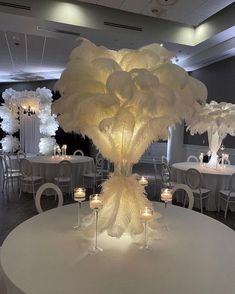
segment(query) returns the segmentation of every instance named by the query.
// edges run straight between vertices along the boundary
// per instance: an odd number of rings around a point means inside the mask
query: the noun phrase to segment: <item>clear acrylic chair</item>
[[[5,155],[1,155],[0,158],[1,168],[3,172],[3,184],[2,191],[3,193],[6,189],[6,193],[9,197],[10,186],[10,184],[13,192],[14,190],[14,181],[16,180],[19,186],[21,180],[20,180],[22,175],[21,174],[20,172],[14,172],[14,174],[10,168],[9,168],[7,160]]]
[[[35,198],[36,192],[36,188],[40,186],[44,181],[43,177],[33,175],[33,167],[30,161],[26,159],[21,159],[20,162],[20,169],[22,176],[21,175],[20,186],[20,190],[19,199],[21,196],[23,188],[24,189],[30,189],[26,191],[29,191],[31,194],[31,190],[34,198]]]
[[[198,170],[191,168],[192,169],[188,169],[185,174],[185,181],[187,185],[191,188],[194,196],[194,200],[198,202],[199,200],[201,213],[203,213],[203,201],[206,200],[208,201],[210,190],[208,189],[202,188],[202,176],[200,172]]]
[[[164,164],[162,166],[161,175],[162,187],[165,188],[170,188],[175,187],[173,186],[177,184],[176,183],[172,181],[172,174],[171,169],[168,165]]]
[[[225,207],[224,218],[226,219],[229,206],[229,204],[235,203],[235,173],[234,173],[230,176],[229,183],[229,189],[221,190],[220,191],[219,199],[218,204],[218,211],[220,211],[221,201],[224,201],[226,206]]]
[[[78,149],[75,151],[74,151],[73,155],[76,156],[77,155],[84,156],[84,154],[82,150]]]
[[[97,186],[100,183],[104,180],[103,170],[104,164],[104,160],[102,156],[98,156],[97,158],[96,156],[95,168],[94,172],[84,174],[83,177],[83,179],[84,187],[93,189],[92,190],[94,194],[95,193]]]
[[[63,191],[68,191],[68,194],[72,195],[72,189],[73,191],[72,182],[72,165],[70,161],[66,160],[63,160],[58,163],[58,167],[57,172],[58,170],[57,177],[54,178],[55,184]]]

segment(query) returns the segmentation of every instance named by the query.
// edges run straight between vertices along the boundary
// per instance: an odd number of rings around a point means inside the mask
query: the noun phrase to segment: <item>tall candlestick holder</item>
[[[103,251],[103,249],[98,247],[98,221],[99,211],[103,206],[103,199],[101,195],[99,194],[94,194],[90,195],[90,208],[94,210],[95,218],[95,235],[94,246],[89,251],[90,254],[95,254],[101,251]]]
[[[81,226],[81,214],[82,202],[85,200],[86,190],[85,188],[75,188],[74,191],[74,202],[75,200],[78,204],[77,219],[77,225],[73,227],[74,229],[79,230]]]
[[[139,248],[141,249],[149,250],[148,234],[148,223],[153,217],[153,209],[150,207],[144,207],[140,212],[140,218],[143,223],[144,227],[144,240],[143,245]]]
[[[161,200],[164,202],[165,206],[165,210],[163,214],[163,219],[165,219],[165,223],[166,221],[166,214],[167,204],[170,202],[172,202],[172,189],[163,188],[162,190],[161,188]],[[163,229],[166,231],[168,231],[168,227],[167,227],[166,223],[163,225]]]

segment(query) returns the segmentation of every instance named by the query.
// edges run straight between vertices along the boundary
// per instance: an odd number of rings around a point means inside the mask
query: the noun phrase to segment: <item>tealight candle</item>
[[[75,188],[74,191],[74,200],[77,201],[81,201],[85,200],[86,191],[85,188]]]
[[[165,203],[173,201],[172,200],[172,190],[170,189],[165,188],[167,189],[162,189],[161,194],[161,200],[165,202]]]
[[[142,185],[144,185],[142,186],[148,185],[148,179],[147,181],[146,177],[142,176],[139,180],[138,182]]]
[[[90,196],[90,208],[93,209],[98,209],[102,207],[103,206],[103,202],[100,194],[94,194]]]
[[[146,222],[152,219],[153,215],[153,211],[152,208],[148,207],[146,207],[142,210],[141,210],[140,214],[140,218],[141,220]]]

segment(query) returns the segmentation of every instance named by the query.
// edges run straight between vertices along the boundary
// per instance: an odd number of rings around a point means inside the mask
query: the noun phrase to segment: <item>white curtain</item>
[[[26,153],[34,154],[38,154],[39,152],[39,147],[38,147],[41,136],[39,126],[40,128],[40,119],[36,116],[38,115],[33,115],[29,116],[26,114],[21,113],[20,116],[20,148]]]

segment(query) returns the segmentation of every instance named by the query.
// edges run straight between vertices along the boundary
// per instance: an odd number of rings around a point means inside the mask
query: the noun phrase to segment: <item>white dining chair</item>
[[[58,202],[57,207],[59,207],[63,205],[63,196],[62,192],[58,186],[53,183],[44,183],[44,184],[40,186],[36,194],[35,201],[35,205],[38,213],[42,213],[43,211],[42,207],[41,206],[41,200],[42,194],[46,191],[44,190],[50,189],[54,190],[58,198]]]
[[[76,151],[75,150],[73,154],[74,156],[81,155],[79,156],[84,156],[84,154],[82,150],[78,149]]]
[[[162,164],[169,165],[169,163],[167,158],[164,154],[163,156],[162,154],[161,159]]]
[[[70,161],[66,160],[63,160],[58,163],[57,175],[58,176],[54,178],[55,183],[63,192],[67,190],[70,195],[72,195],[72,188],[73,190],[72,183],[72,165]]]
[[[230,176],[229,183],[229,189],[220,190],[219,193],[220,193],[218,201],[218,211],[220,211],[221,201],[221,200],[224,201],[226,206],[225,205],[224,218],[226,219],[229,206],[229,204],[234,204],[235,202],[235,173],[234,173]]]
[[[7,291],[5,283],[3,274],[1,266],[1,263],[0,265],[0,294],[7,294]],[[0,256],[1,254],[1,246],[0,248]]]
[[[84,187],[93,189],[92,190],[94,194],[95,193],[97,186],[100,183],[104,180],[103,169],[104,165],[104,161],[102,156],[98,156],[97,158],[96,156],[95,168],[94,172],[89,173],[85,173],[83,176],[83,181]]]
[[[19,198],[21,198],[23,188],[29,188],[31,193],[31,188],[32,190],[33,196],[35,199],[36,188],[43,184],[44,179],[40,176],[37,176],[33,175],[33,167],[30,161],[26,159],[21,159],[20,162],[21,179],[20,182],[20,191]]]
[[[20,149],[17,153],[17,159],[19,167],[20,165],[20,160],[22,159],[26,159],[26,154],[21,150]]]
[[[21,177],[22,175],[19,171],[18,173],[16,172],[13,173],[9,166],[8,165],[5,155],[1,155],[0,158],[0,162],[1,168],[3,172],[3,184],[2,189],[3,193],[6,189],[6,193],[9,197],[10,183],[11,185],[12,191],[14,191],[14,182],[16,179],[19,184],[21,181]]]
[[[187,162],[199,162],[199,159],[194,155],[189,155],[187,159]]]
[[[172,176],[171,167],[170,169],[169,165],[163,164],[161,172],[161,176],[162,186],[164,188],[171,188],[176,185],[176,182],[172,181]]]
[[[176,191],[180,190],[184,190],[186,193],[188,197],[188,209],[192,209],[194,204],[194,198],[193,193],[191,189],[188,185],[182,184],[177,184],[173,187],[172,192],[172,196]],[[184,207],[186,202],[187,201],[184,201]]]
[[[208,189],[202,188],[202,176],[200,172],[198,170],[191,168],[192,169],[188,169],[185,174],[185,181],[187,185],[191,188],[194,196],[194,200],[199,201],[201,213],[203,213],[203,201],[206,200],[208,201],[210,190]]]

